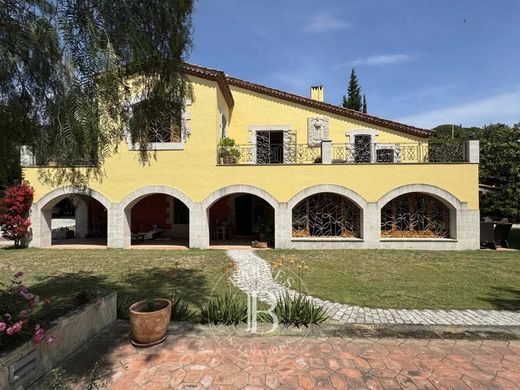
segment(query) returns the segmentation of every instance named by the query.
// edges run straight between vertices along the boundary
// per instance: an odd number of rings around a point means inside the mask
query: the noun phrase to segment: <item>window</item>
[[[358,206],[348,199],[343,196],[331,193],[320,193],[309,197],[298,203],[292,210],[292,237],[338,237],[347,238],[351,237],[356,238],[360,238],[360,228],[361,212]]]
[[[152,107],[153,103],[150,101],[142,101],[132,105],[132,113],[130,121],[130,134],[134,142],[161,143],[173,142],[177,143],[182,141],[181,128],[181,120],[175,120],[175,115],[180,115],[175,108],[166,103]]]
[[[367,135],[363,134],[364,135],[354,135],[354,162],[359,163],[368,163],[372,162],[371,149],[371,142],[372,138],[371,135]]]
[[[435,198],[429,195],[420,193],[409,193],[400,196],[392,200],[385,205],[381,212],[381,234],[383,237],[396,238],[446,238],[450,236],[450,214],[449,210],[445,205]]]
[[[221,138],[226,138],[227,136],[227,121],[226,117],[223,112],[220,112],[221,122],[220,126],[221,128]]]
[[[376,151],[376,161],[379,163],[391,163],[395,162],[394,151],[392,148],[381,148]]]
[[[284,131],[256,131],[256,160],[257,164],[284,164]]]

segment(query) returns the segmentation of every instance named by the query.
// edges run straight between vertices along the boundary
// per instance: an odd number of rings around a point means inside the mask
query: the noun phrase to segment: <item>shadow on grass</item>
[[[520,289],[516,288],[502,287],[495,287],[492,289],[496,292],[492,295],[482,299],[487,302],[492,304],[495,309],[500,310],[520,310]]]

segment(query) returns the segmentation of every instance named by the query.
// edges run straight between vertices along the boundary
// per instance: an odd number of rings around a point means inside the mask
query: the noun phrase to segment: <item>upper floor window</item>
[[[182,142],[182,122],[181,117],[182,113],[182,109],[169,102],[160,102],[149,100],[143,100],[132,105],[130,122],[129,124],[130,136],[134,143],[177,143]]]

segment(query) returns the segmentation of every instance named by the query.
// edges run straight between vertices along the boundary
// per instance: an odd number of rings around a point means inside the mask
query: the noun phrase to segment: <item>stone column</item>
[[[130,246],[131,242],[129,222],[126,218],[125,212],[121,209],[121,205],[118,203],[113,203],[107,210],[107,246],[110,248],[122,248]]]
[[[330,140],[322,140],[321,145],[321,152],[322,164],[331,164],[332,162],[332,141]]]
[[[477,140],[469,140],[465,142],[465,148],[466,162],[479,164],[479,141]]]
[[[208,248],[210,243],[209,230],[208,216],[206,211],[201,203],[194,203],[193,207],[190,211],[189,232],[189,248]]]
[[[363,227],[362,236],[364,243],[363,247],[368,248],[379,248],[380,244],[381,221],[380,212],[378,208],[377,203],[367,203],[365,208],[363,209],[362,226]]]
[[[287,203],[284,202],[279,204],[278,212],[275,210],[275,248],[291,248],[292,223],[292,216]]]

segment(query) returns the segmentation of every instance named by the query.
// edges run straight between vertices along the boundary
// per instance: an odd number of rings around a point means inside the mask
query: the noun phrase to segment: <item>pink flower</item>
[[[57,336],[54,334],[50,336],[49,336],[47,340],[47,343],[51,344],[52,343],[56,340]]]
[[[7,326],[5,322],[0,322],[0,333],[4,332]]]
[[[13,325],[11,327],[7,328],[6,333],[8,335],[12,335],[17,333],[22,330],[23,323],[22,321],[18,321]]]
[[[28,293],[24,291],[20,291],[20,295],[26,299],[27,300],[31,300],[31,301],[35,299],[36,295],[32,294],[33,293]]]
[[[5,313],[4,315],[3,313],[4,318],[8,321],[11,319],[11,315],[9,313]]]
[[[35,333],[33,337],[33,344],[37,344],[40,343],[44,336],[44,332],[43,327],[42,329],[38,323],[35,327]]]
[[[16,277],[14,278],[19,278],[23,276],[24,274],[24,272],[20,271],[18,271],[14,276]]]

